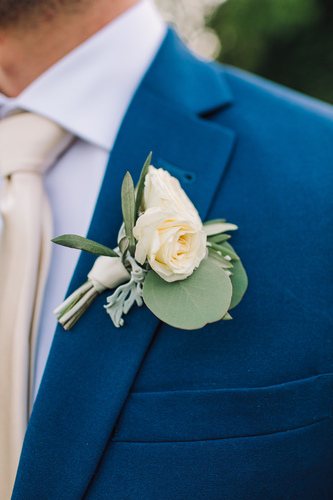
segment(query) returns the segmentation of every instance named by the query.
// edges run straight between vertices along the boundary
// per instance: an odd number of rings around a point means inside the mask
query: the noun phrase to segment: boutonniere
[[[120,229],[116,248],[112,249],[77,235],[65,235],[55,238],[53,242],[65,246],[82,250],[99,256],[88,275],[88,280],[61,304],[54,312],[65,329],[70,329],[98,295],[108,289],[116,289],[106,300],[105,308],[116,328],[124,324],[123,316],[128,313],[135,302],[140,307],[144,303],[159,319],[172,326],[186,330],[198,329],[211,322],[232,319],[229,311],[239,303],[247,289],[247,276],[239,258],[229,242],[230,236],[228,232],[238,229],[236,225],[227,223],[223,218],[202,222],[196,209],[181,187],[179,181],[163,169],[157,169],[151,166],[151,153],[145,162],[136,189],[130,174],[126,172],[121,191],[123,223]]]

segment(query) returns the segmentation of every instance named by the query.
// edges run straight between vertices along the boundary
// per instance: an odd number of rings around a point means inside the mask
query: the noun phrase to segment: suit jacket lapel
[[[126,318],[124,328],[116,329],[103,309],[106,295],[101,295],[69,333],[58,326],[38,396],[29,424],[23,449],[13,498],[82,498],[112,433],[113,428],[146,352],[160,323],[146,307],[132,309]],[[234,132],[197,118],[197,114],[226,104],[230,99],[221,82],[219,73],[194,59],[180,44],[174,34],[170,31],[159,54],[134,98],[121,127],[109,163],[89,232],[88,237],[112,247],[115,243],[121,222],[120,190],[123,177],[128,169],[136,182],[144,160],[149,152],[153,150],[153,164],[165,167],[188,182],[184,187],[204,219],[229,158],[234,142]],[[94,260],[93,256],[82,253],[70,287],[69,292],[84,282]],[[202,90],[210,81],[212,90],[208,96]]]

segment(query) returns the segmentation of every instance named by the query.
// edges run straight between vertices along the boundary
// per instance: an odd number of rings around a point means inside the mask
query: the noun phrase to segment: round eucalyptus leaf
[[[201,328],[207,324],[222,319],[228,311],[230,305],[232,294],[232,287],[231,282],[227,274],[217,265],[207,260],[203,260],[198,268],[187,279],[177,281],[170,283],[164,280],[153,271],[149,272],[145,280],[143,288],[143,298],[148,308],[160,319],[166,323],[174,327],[187,330],[192,330]]]
[[[238,305],[242,299],[247,289],[248,285],[248,280],[246,272],[240,260],[232,260],[233,268],[231,271],[233,273],[230,277],[233,287],[233,291],[231,303],[229,309],[231,309]],[[221,245],[233,253],[239,259],[236,253],[231,244],[226,241]]]
[[[248,280],[246,272],[240,260],[231,262],[233,263],[232,275],[230,277],[232,284],[233,290],[231,303],[229,309],[231,309],[238,305],[242,299],[246,291],[248,284]]]

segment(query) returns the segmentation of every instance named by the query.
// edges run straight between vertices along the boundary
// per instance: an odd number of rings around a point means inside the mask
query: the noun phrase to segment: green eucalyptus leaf
[[[145,162],[141,172],[139,181],[136,188],[135,212],[135,224],[139,213],[142,197],[143,195],[145,178],[148,172],[149,167],[151,163],[152,153],[151,151]]]
[[[135,224],[135,197],[134,186],[132,178],[129,172],[127,172],[123,181],[121,192],[122,210],[125,227],[126,236],[129,238],[129,250],[131,255],[134,256],[135,244],[135,240],[133,234],[133,228]]]
[[[233,287],[233,293],[230,308],[231,309],[238,305],[242,299],[246,291],[248,284],[248,280],[246,272],[240,260],[236,260],[238,261],[233,261],[233,265],[232,274],[230,277]]]
[[[113,250],[105,246],[83,237],[76,235],[70,234],[66,234],[52,239],[52,242],[63,246],[77,249],[85,251],[89,253],[101,256],[118,257],[120,256]]]
[[[227,312],[223,318],[221,319],[224,320],[231,320],[233,319],[231,315]]]
[[[230,308],[231,309],[238,305],[242,299],[246,291],[248,284],[248,280],[246,272],[239,258],[237,261],[232,261],[233,265],[232,274],[230,278],[233,285],[233,294],[231,303]],[[235,253],[234,249],[228,242],[224,242],[223,246]]]
[[[208,248],[208,260],[212,261],[220,267],[222,268],[229,269],[233,268],[233,264],[228,260],[214,250],[209,247]]]
[[[160,319],[166,323],[174,327],[188,330],[199,329],[209,323],[217,321],[223,318],[227,312],[231,301],[232,291],[231,281],[225,272],[213,263],[207,260],[203,260],[198,268],[187,279],[177,281],[170,283],[165,281],[152,270],[148,273],[143,286],[143,298],[148,308]]]

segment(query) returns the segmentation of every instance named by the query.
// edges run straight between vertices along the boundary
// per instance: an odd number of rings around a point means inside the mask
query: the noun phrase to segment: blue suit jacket
[[[100,297],[70,333],[58,327],[39,394],[27,430],[13,496],[15,500],[117,499],[121,500],[196,499],[333,499],[333,358],[332,269],[333,115],[330,107],[239,71],[201,62],[192,56],[171,30],[132,102],[120,130],[109,164],[88,237],[113,247],[121,221],[120,187],[126,169],[137,180],[143,161],[152,149],[154,165],[166,168],[179,179],[203,218],[225,217],[240,227],[231,239],[249,274],[249,289],[240,305],[233,311],[234,321],[213,323],[198,331],[180,331],[160,323],[146,307],[132,309],[122,329],[115,329],[102,308],[106,295]],[[69,291],[83,282],[95,258],[82,253]]]

